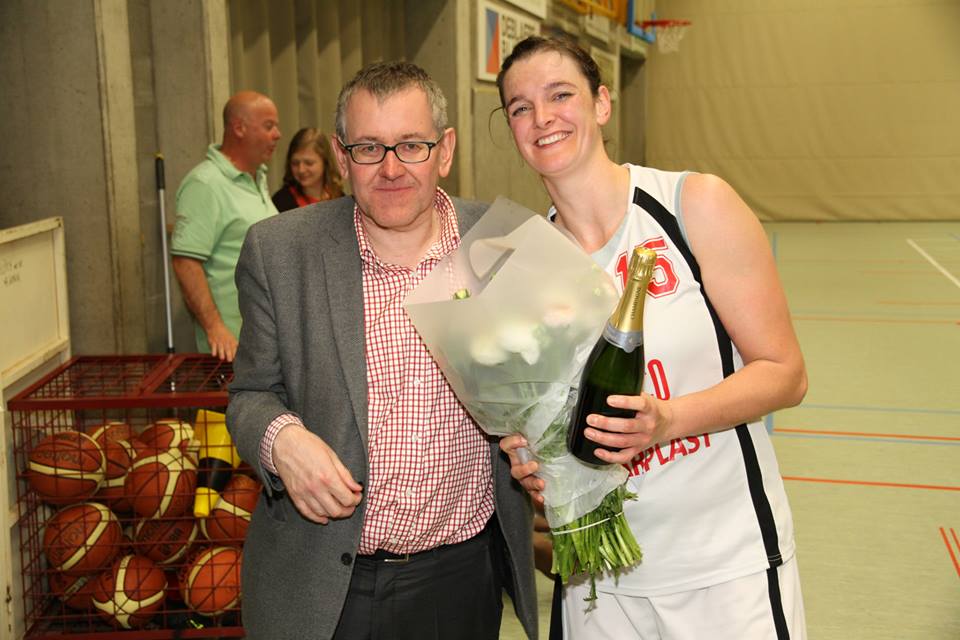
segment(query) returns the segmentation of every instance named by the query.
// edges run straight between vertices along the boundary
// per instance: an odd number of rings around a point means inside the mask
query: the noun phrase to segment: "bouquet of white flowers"
[[[458,250],[444,259],[404,301],[406,311],[463,405],[486,432],[492,435],[523,434],[545,482],[545,513],[552,530],[554,550],[553,569],[565,582],[572,573],[588,573],[591,579],[606,569],[617,571],[640,562],[641,552],[622,514],[622,501],[631,497],[624,486],[628,473],[621,465],[590,466],[570,454],[565,443],[583,366],[619,298],[610,277],[578,247],[542,217],[501,197],[463,238]]]

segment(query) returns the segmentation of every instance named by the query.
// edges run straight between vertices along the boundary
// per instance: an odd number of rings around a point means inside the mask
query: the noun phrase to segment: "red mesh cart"
[[[230,486],[214,496],[209,517],[194,517],[195,487],[207,484],[210,458],[202,455],[199,445],[217,422],[221,430],[232,368],[207,354],[75,357],[9,401],[13,434],[23,591],[22,603],[27,638],[199,638],[244,636],[239,615],[239,574],[246,527],[260,488],[245,466],[229,465]]]

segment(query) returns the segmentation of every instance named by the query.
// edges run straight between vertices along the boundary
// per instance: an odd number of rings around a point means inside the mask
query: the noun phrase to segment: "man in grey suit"
[[[538,636],[531,539],[531,507],[495,442],[489,441],[460,405],[402,309],[403,298],[446,255],[458,247],[461,235],[483,214],[484,206],[452,199],[436,185],[450,171],[456,140],[454,129],[446,127],[446,102],[438,86],[416,65],[398,62],[369,65],[344,87],[338,102],[336,154],[342,173],[350,178],[355,195],[285,213],[250,228],[236,272],[243,322],[228,410],[228,426],[242,457],[257,468],[266,490],[256,509],[245,544],[243,570],[243,623],[250,639],[495,639],[499,635],[502,589],[509,591],[528,636]]]

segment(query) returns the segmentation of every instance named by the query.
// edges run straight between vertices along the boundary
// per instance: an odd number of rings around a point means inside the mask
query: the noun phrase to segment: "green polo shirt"
[[[234,273],[246,232],[252,224],[278,212],[269,195],[266,177],[267,165],[258,166],[256,182],[249,173],[238,170],[227,157],[221,153],[219,143],[208,147],[206,159],[190,171],[181,183],[176,196],[176,221],[171,243],[171,254],[201,260],[213,299],[226,326],[238,337],[241,323]],[[203,328],[196,324],[197,349],[202,352],[211,352]]]

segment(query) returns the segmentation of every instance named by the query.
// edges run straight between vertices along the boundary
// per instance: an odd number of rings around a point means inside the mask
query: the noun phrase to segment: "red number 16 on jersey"
[[[643,242],[640,246],[657,251],[658,256],[655,264],[653,276],[647,290],[652,297],[657,298],[674,293],[678,287],[679,281],[670,258],[662,253],[668,246],[661,236]],[[616,266],[616,272],[620,280],[621,288],[625,287],[628,267],[627,257],[628,253],[624,252],[618,258]]]

